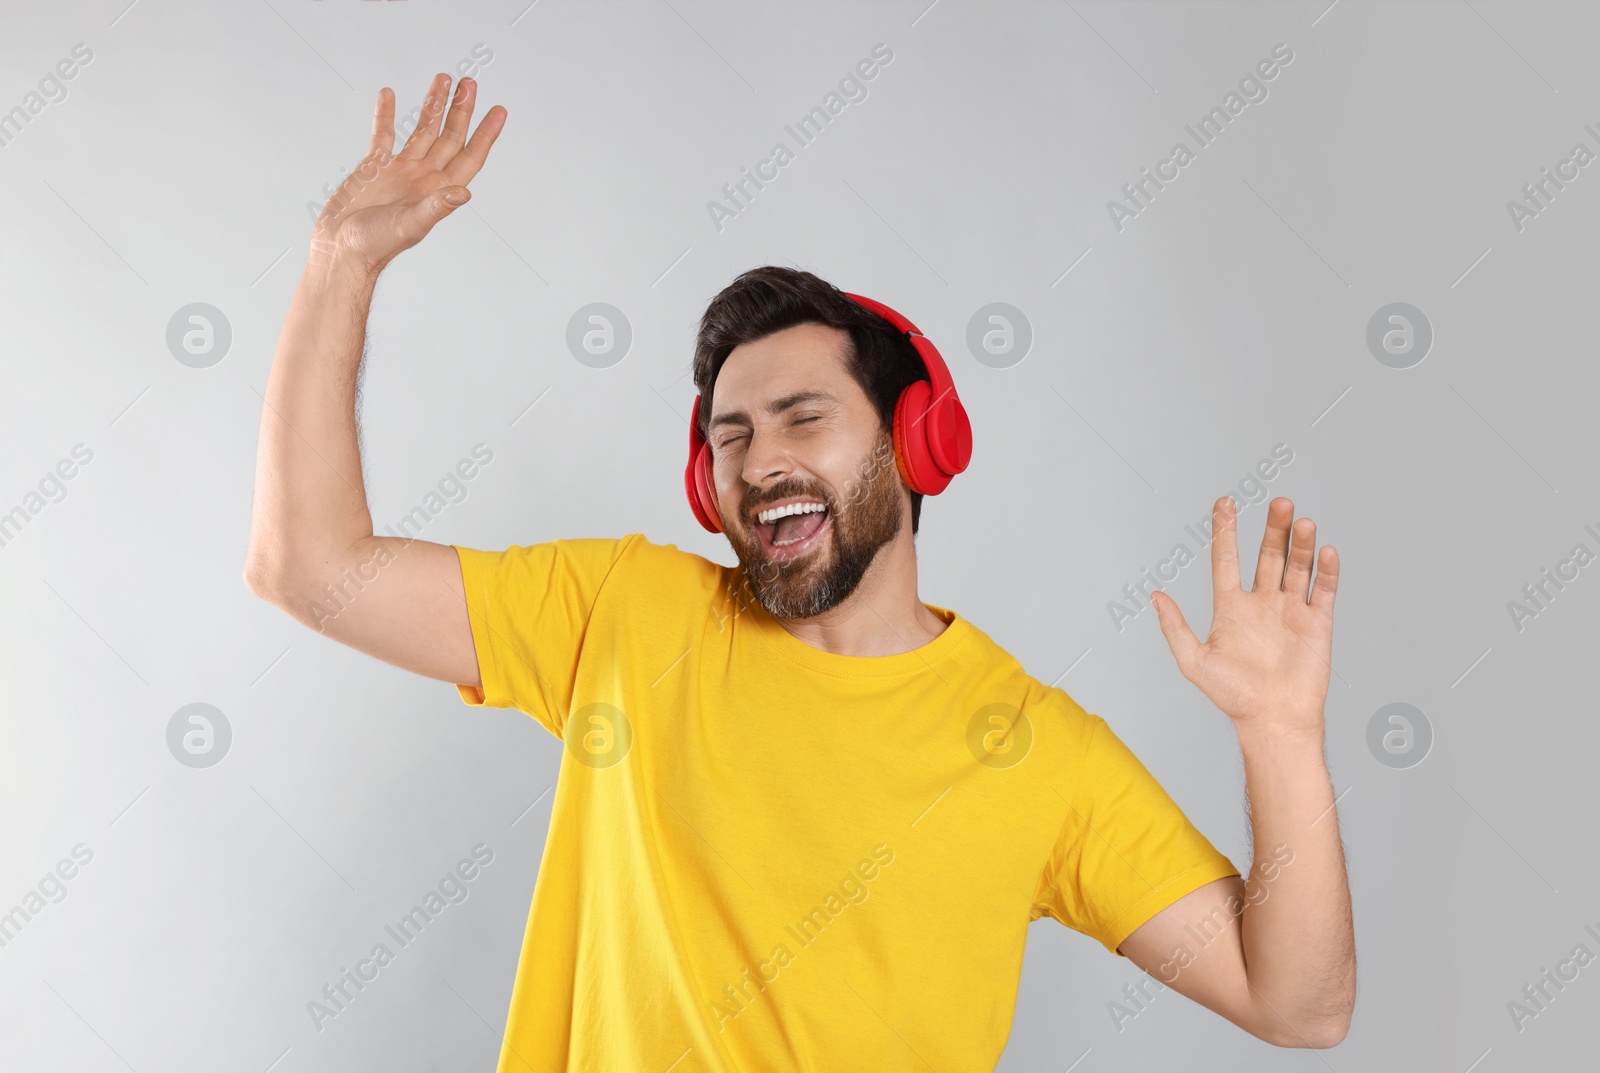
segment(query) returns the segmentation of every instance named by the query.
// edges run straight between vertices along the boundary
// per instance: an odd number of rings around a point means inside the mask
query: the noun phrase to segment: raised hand
[[[421,241],[436,223],[471,198],[466,184],[477,174],[505,123],[507,111],[498,105],[489,110],[468,142],[466,136],[475,100],[476,81],[462,78],[440,132],[438,124],[448,98],[450,77],[441,73],[434,78],[422,106],[419,122],[398,155],[394,154],[394,94],[387,86],[379,91],[368,154],[332,195],[315,224],[311,247],[311,261],[326,268],[346,261],[375,274],[399,253]]]
[[[1241,589],[1234,501],[1226,496],[1214,504],[1212,541],[1213,615],[1208,638],[1199,641],[1174,601],[1162,591],[1153,596],[1163,633],[1183,675],[1234,721],[1238,730],[1279,729],[1321,734],[1330,671],[1333,609],[1339,566],[1336,549],[1325,545],[1316,556],[1316,524],[1305,516],[1293,522],[1294,506],[1287,498],[1271,501],[1252,590]]]

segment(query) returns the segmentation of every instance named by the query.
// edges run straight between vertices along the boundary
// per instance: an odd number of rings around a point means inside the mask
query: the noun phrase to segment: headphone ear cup
[[[705,527],[712,532],[723,532],[718,505],[717,505],[711,468],[711,452],[708,444],[702,444],[695,458],[693,468],[696,491],[695,499],[692,504]]]
[[[706,515],[702,507],[697,483],[698,457],[696,450],[692,448],[684,472],[684,484],[687,501],[696,520],[702,527],[714,532],[711,521]]]
[[[702,527],[713,533],[722,531],[714,493],[714,483],[711,478],[710,453],[709,444],[700,436],[697,423],[699,412],[700,396],[696,395],[688,424],[689,444],[688,460],[684,472],[685,492],[692,512]]]
[[[893,432],[897,463],[903,478],[912,491],[927,495],[935,495],[943,491],[952,476],[942,471],[930,455],[928,447],[926,417],[931,388],[929,381],[917,380],[904,389],[896,405]]]
[[[944,474],[952,476],[964,471],[970,461],[972,446],[972,435],[970,421],[958,397],[952,392],[936,402],[928,412],[924,423],[927,427],[927,440],[930,456]]]

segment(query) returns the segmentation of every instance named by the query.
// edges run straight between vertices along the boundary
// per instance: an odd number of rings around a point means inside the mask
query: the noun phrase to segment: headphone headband
[[[843,292],[855,302],[889,322],[895,328],[907,336],[927,369],[935,399],[954,391],[953,380],[938,350],[908,318],[884,304],[870,298],[849,292]]]

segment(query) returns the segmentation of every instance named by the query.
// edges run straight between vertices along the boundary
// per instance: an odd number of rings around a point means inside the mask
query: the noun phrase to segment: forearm
[[[1320,720],[1313,731],[1239,730],[1253,829],[1253,860],[1240,927],[1251,997],[1261,1005],[1259,1022],[1290,1045],[1330,1046],[1345,1035],[1354,1001],[1355,959],[1349,892],[1332,786],[1323,757],[1323,729]]]
[[[351,261],[314,254],[299,282],[284,324],[266,385],[259,436],[247,571],[253,589],[279,588],[295,571],[338,571],[337,558],[373,533],[362,476],[355,413],[356,389],[376,273]]]

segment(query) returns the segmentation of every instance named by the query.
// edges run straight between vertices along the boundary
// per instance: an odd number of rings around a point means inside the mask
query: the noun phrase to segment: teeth
[[[762,524],[770,524],[783,517],[798,514],[825,511],[825,505],[818,503],[796,503],[759,512],[758,519]]]

